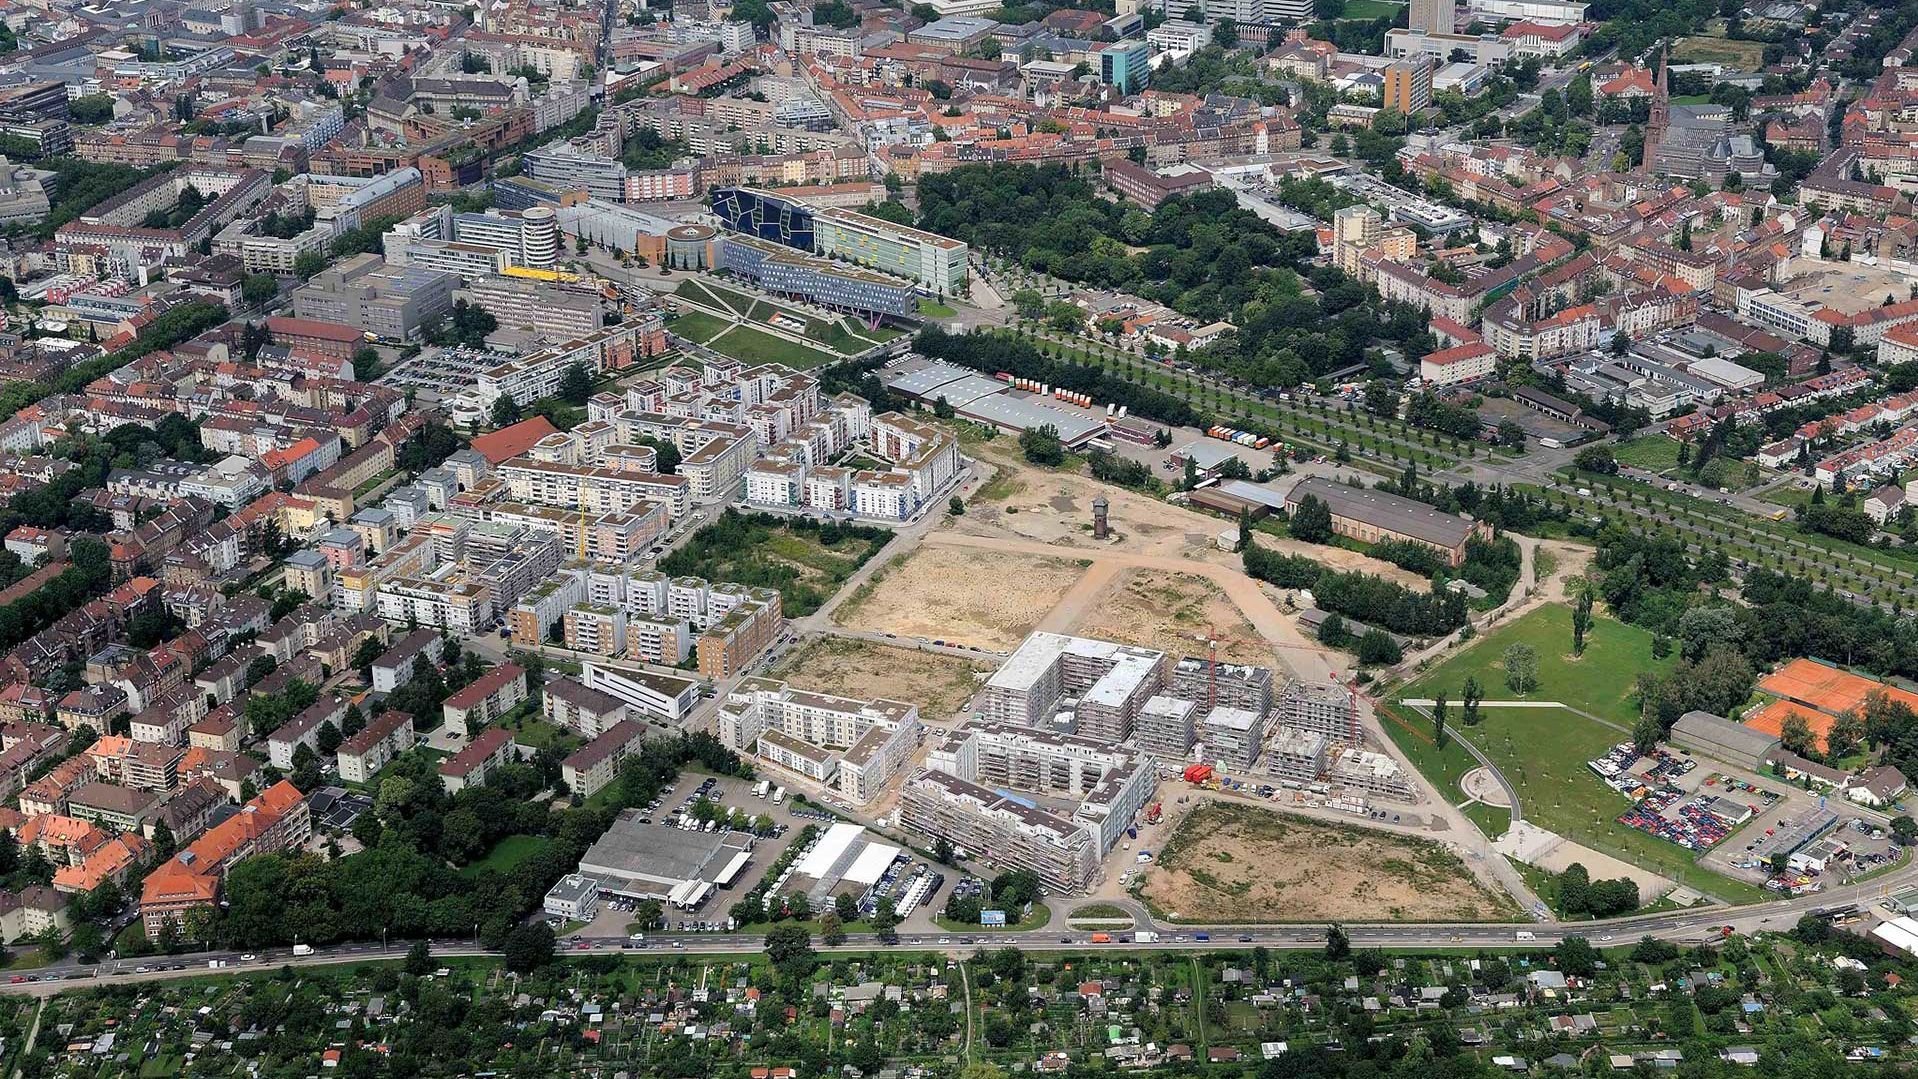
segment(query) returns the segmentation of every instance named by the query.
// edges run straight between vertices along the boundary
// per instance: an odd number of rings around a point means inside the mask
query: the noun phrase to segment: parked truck
[[[1208,764],[1191,764],[1184,769],[1183,777],[1188,783],[1197,784],[1202,784],[1210,780],[1214,774],[1214,768]]]

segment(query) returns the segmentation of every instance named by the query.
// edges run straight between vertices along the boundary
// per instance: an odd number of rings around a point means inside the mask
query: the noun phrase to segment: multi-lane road
[[[1866,905],[1876,896],[1913,882],[1918,866],[1907,866],[1874,882],[1805,897],[1740,908],[1713,907],[1575,924],[1354,924],[1343,927],[1353,947],[1401,950],[1470,951],[1483,949],[1550,948],[1566,937],[1583,937],[1599,947],[1622,947],[1648,936],[1687,944],[1723,938],[1727,927],[1740,934],[1787,930],[1804,914],[1841,905]],[[890,945],[871,934],[851,934],[843,944],[821,951],[915,950],[965,954],[982,947],[1014,946],[1030,951],[1081,951],[1115,949],[1170,951],[1235,949],[1259,946],[1277,950],[1308,950],[1323,947],[1328,927],[1323,924],[1200,927],[1161,924],[1140,913],[1138,929],[1157,933],[1157,940],[1141,944],[1130,931],[1113,931],[1114,943],[1094,943],[1090,932],[1063,930],[965,934],[903,933]],[[285,948],[249,953],[221,950],[91,963],[68,960],[14,976],[18,980],[0,984],[0,991],[41,996],[102,983],[158,981],[204,976],[270,972],[284,966],[326,966],[403,958],[409,941],[336,945],[297,957]],[[722,955],[755,953],[763,949],[763,938],[744,934],[654,934],[638,945],[621,937],[561,940],[561,955]],[[433,941],[433,955],[443,958],[498,955],[465,940]]]

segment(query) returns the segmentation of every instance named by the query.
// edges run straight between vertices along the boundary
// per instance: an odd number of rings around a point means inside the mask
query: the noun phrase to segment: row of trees
[[[1370,574],[1332,570],[1312,558],[1282,554],[1249,542],[1240,553],[1246,574],[1284,588],[1311,589],[1319,607],[1370,626],[1409,636],[1440,636],[1466,623],[1467,609],[1463,595],[1450,592],[1416,592],[1401,585]]]
[[[651,802],[687,765],[695,762],[720,773],[751,776],[751,768],[709,734],[650,740],[623,762],[607,806],[556,808],[529,799],[524,772],[510,768],[466,797],[446,797],[429,763],[383,777],[368,831],[375,844],[361,853],[332,860],[304,853],[262,855],[240,861],[225,878],[228,905],[201,930],[204,937],[237,948],[391,938],[476,938],[484,947],[508,947],[533,966],[551,955],[551,934],[521,924],[555,881],[571,870],[622,809]],[[452,865],[504,834],[531,834],[542,840],[533,853],[509,869],[486,868],[464,875]]]
[[[916,352],[990,375],[1003,373],[1087,394],[1097,400],[1127,407],[1130,414],[1175,426],[1207,426],[1207,418],[1191,405],[1167,393],[1141,386],[1095,367],[1050,358],[1032,344],[989,334],[949,334],[931,323],[914,339]]]

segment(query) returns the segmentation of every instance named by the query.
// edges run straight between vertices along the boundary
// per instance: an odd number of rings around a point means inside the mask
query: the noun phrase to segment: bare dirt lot
[[[831,637],[817,637],[804,644],[781,665],[775,676],[806,690],[861,699],[884,698],[914,704],[926,719],[943,718],[961,710],[980,686],[975,674],[991,670],[990,664],[910,649],[885,646],[866,641]]]
[[[1205,656],[1207,638],[1218,641],[1217,657],[1225,662],[1271,665],[1272,650],[1218,586],[1203,578],[1148,569],[1126,569],[1105,595],[1071,629],[1078,635],[1153,648],[1178,656]]]
[[[1196,807],[1180,824],[1147,875],[1140,895],[1158,912],[1177,913],[1177,921],[1197,923],[1248,923],[1342,920],[1365,921],[1497,921],[1518,915],[1510,900],[1484,889],[1455,855],[1436,843],[1281,813],[1253,806],[1208,801]]]
[[[968,505],[966,515],[948,519],[945,526],[961,534],[992,538],[1013,537],[1092,551],[1108,550],[1200,560],[1238,570],[1241,556],[1218,548],[1215,537],[1236,522],[1177,505],[1162,498],[1098,481],[1075,469],[1044,469],[1023,461],[1014,440],[1003,437],[987,442],[968,440],[965,451],[998,470]],[[1360,570],[1422,590],[1428,581],[1390,563],[1339,547],[1310,544],[1261,532],[1257,540],[1262,546],[1292,554],[1306,554],[1338,570]],[[1104,496],[1114,539],[1098,542],[1091,535],[1092,500]]]
[[[1086,571],[1080,560],[926,545],[919,548],[833,612],[838,623],[850,628],[966,644],[994,650],[1008,650],[1017,645]]]

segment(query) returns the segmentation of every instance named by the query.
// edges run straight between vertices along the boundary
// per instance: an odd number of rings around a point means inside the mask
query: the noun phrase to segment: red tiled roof
[[[525,454],[537,441],[547,435],[557,433],[557,429],[543,416],[537,416],[472,439],[472,448],[485,456],[490,463],[496,465]]]

